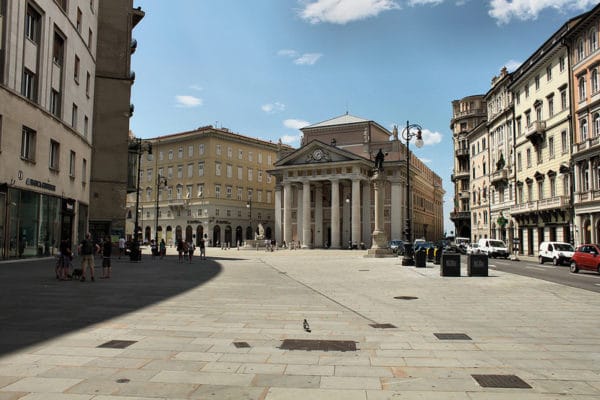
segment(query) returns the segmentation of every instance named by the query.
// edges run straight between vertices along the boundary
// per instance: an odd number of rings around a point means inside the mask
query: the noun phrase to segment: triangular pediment
[[[301,165],[309,165],[344,162],[355,161],[369,161],[353,153],[335,146],[328,145],[318,140],[315,140],[297,150],[289,154],[275,163],[275,167],[279,167]]]

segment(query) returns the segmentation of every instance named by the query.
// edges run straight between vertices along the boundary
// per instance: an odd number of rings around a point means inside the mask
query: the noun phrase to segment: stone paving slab
[[[115,259],[113,279],[87,283],[54,281],[51,266],[45,261],[20,262],[18,271],[10,264],[0,264],[0,324],[0,400],[59,400],[236,399],[276,400],[281,399],[442,399],[459,400],[536,399],[587,400],[600,398],[600,295],[596,293],[492,270],[489,278],[444,278],[433,264],[424,269],[400,266],[400,259],[362,258],[362,252],[309,250],[265,252],[209,249],[209,260],[180,265],[173,257],[136,263]],[[346,340],[357,342],[357,352],[281,350],[283,339]],[[531,389],[483,388],[472,378],[473,374],[516,375],[531,385]],[[110,340],[130,340],[136,342],[121,350],[97,347]],[[439,340],[433,333],[465,333],[471,340]],[[371,324],[394,324],[394,328],[376,329]],[[309,320],[311,332],[303,331],[302,320]],[[10,277],[11,285],[2,284],[3,273]],[[250,347],[238,348],[232,343],[247,342]],[[415,296],[415,300],[399,300],[396,296]],[[10,303],[27,297],[27,302]]]

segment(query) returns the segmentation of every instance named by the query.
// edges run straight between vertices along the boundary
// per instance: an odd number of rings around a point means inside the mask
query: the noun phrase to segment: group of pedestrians
[[[193,241],[187,242],[182,240],[178,240],[176,246],[178,254],[178,262],[180,263],[185,262],[186,258],[190,264],[192,261],[195,250],[195,246]],[[200,255],[200,260],[206,260],[206,245],[205,241],[202,237],[199,241]]]
[[[95,243],[92,239],[91,233],[87,232],[84,239],[78,244],[77,251],[80,256],[80,268],[73,268],[73,253],[70,243],[67,239],[62,239],[59,249],[59,255],[57,259],[55,270],[56,278],[60,280],[67,280],[78,279],[82,282],[86,282],[86,273],[89,268],[90,281],[95,282],[94,270],[95,268],[94,256],[99,253],[102,257],[102,279],[110,279],[112,267],[111,263],[112,249],[112,243],[110,237],[106,236],[101,244]]]

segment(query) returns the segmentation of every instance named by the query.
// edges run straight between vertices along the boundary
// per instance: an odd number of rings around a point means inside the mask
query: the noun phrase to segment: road
[[[515,261],[500,259],[489,259],[489,266],[490,270],[496,269],[497,270],[535,278],[600,293],[600,274],[590,271],[581,271],[576,274],[570,273],[568,265],[560,266],[554,266],[549,262],[542,264],[536,261],[525,259],[519,261]],[[464,262],[466,263],[466,257]]]

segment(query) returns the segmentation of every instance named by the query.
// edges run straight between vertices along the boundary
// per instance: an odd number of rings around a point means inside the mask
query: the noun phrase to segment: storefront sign
[[[52,191],[56,191],[56,187],[57,186],[46,183],[35,180],[36,179],[27,178],[26,180],[26,184],[31,186],[35,186],[44,189]]]
[[[189,220],[188,219],[187,224],[202,224],[202,221],[200,220]]]
[[[231,224],[231,222],[226,220],[218,220],[214,223],[218,224],[222,224],[227,225]]]

